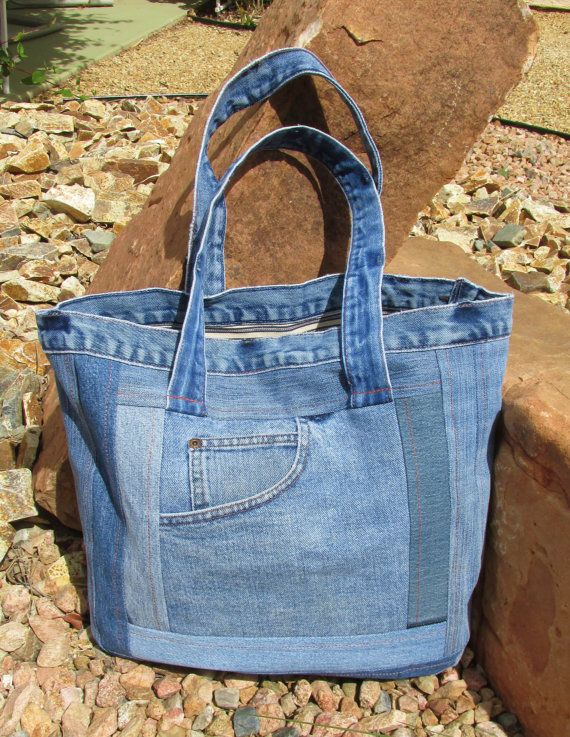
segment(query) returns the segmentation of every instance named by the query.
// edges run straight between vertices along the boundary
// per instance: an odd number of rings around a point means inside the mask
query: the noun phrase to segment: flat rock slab
[[[570,353],[570,314],[531,295],[523,294],[509,286],[503,281],[483,269],[456,245],[422,238],[412,238],[407,240],[389,266],[390,273],[403,273],[415,276],[452,278],[463,276],[493,291],[514,293],[515,297],[513,332],[510,343],[509,356],[504,384],[504,393],[521,382],[549,372],[567,371],[570,386],[570,367],[566,358]]]

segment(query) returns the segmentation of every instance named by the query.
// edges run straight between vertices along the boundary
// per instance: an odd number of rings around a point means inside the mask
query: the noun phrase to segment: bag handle
[[[380,195],[382,184],[382,171],[379,153],[359,107],[326,67],[312,52],[301,48],[284,48],[269,53],[253,61],[241,70],[223,86],[210,112],[204,131],[196,169],[193,212],[185,271],[184,291],[189,292],[191,285],[192,259],[197,247],[198,234],[212,199],[218,190],[219,184],[208,157],[208,145],[214,132],[235,113],[267,99],[287,83],[301,76],[310,75],[319,76],[329,81],[337,90],[351,112],[370,160],[374,182]],[[209,246],[215,254],[209,260],[204,290],[207,297],[225,290],[224,247],[224,237],[226,218],[225,200],[220,200],[216,217],[217,224]]]
[[[307,126],[294,126],[276,130],[262,138],[232,164],[221,181],[217,192],[211,202],[199,236],[199,242],[192,268],[192,285],[168,390],[167,409],[197,416],[206,416],[206,370],[204,306],[206,265],[211,256],[210,239],[214,212],[234,174],[255,151],[284,148],[303,152],[322,162],[336,179],[347,199],[351,213],[351,241],[344,281],[341,323],[341,345],[343,369],[350,388],[350,407],[361,407],[393,401],[383,342],[383,324],[381,304],[381,289],[385,256],[383,219],[378,193],[369,171],[349,149],[327,134]]]

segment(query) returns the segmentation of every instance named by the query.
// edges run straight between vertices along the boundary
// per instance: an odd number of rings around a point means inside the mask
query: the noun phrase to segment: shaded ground
[[[509,94],[505,103],[498,113],[502,117],[543,126],[570,133],[570,13],[536,12],[535,17],[539,27],[539,45],[537,55],[530,71],[516,88]]]
[[[10,11],[10,18],[22,17],[46,24],[54,15],[63,25],[56,33],[26,41],[25,46],[27,57],[11,76],[12,98],[21,99],[31,94],[37,94],[38,88],[23,85],[20,80],[43,66],[56,67],[57,71],[49,75],[52,84],[76,74],[81,69],[97,60],[119,52],[160,29],[185,17],[187,10],[186,2],[179,0],[165,3],[152,0],[118,0],[113,7],[95,7],[71,8],[54,11],[21,9]],[[14,35],[23,26],[10,23],[10,34]]]

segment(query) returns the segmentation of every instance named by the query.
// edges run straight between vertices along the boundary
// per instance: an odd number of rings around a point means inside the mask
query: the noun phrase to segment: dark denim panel
[[[444,414],[441,391],[403,398],[395,400],[406,465],[410,527],[409,575],[410,581],[408,597],[408,627],[414,627],[443,621],[447,618],[450,518],[451,510],[449,480],[449,465]]]
[[[491,465],[493,454],[494,427],[502,402],[501,387],[507,360],[508,344],[506,340],[438,351],[437,355],[440,365],[450,464],[450,479],[452,514],[449,573],[449,624],[447,636],[447,652],[453,652],[466,643],[469,636],[469,602],[479,576],[482,559],[491,479]]]

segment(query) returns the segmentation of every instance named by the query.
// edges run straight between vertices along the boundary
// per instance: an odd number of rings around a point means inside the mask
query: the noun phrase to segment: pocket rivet
[[[198,448],[202,447],[202,440],[199,438],[193,438],[188,441],[189,448]]]

